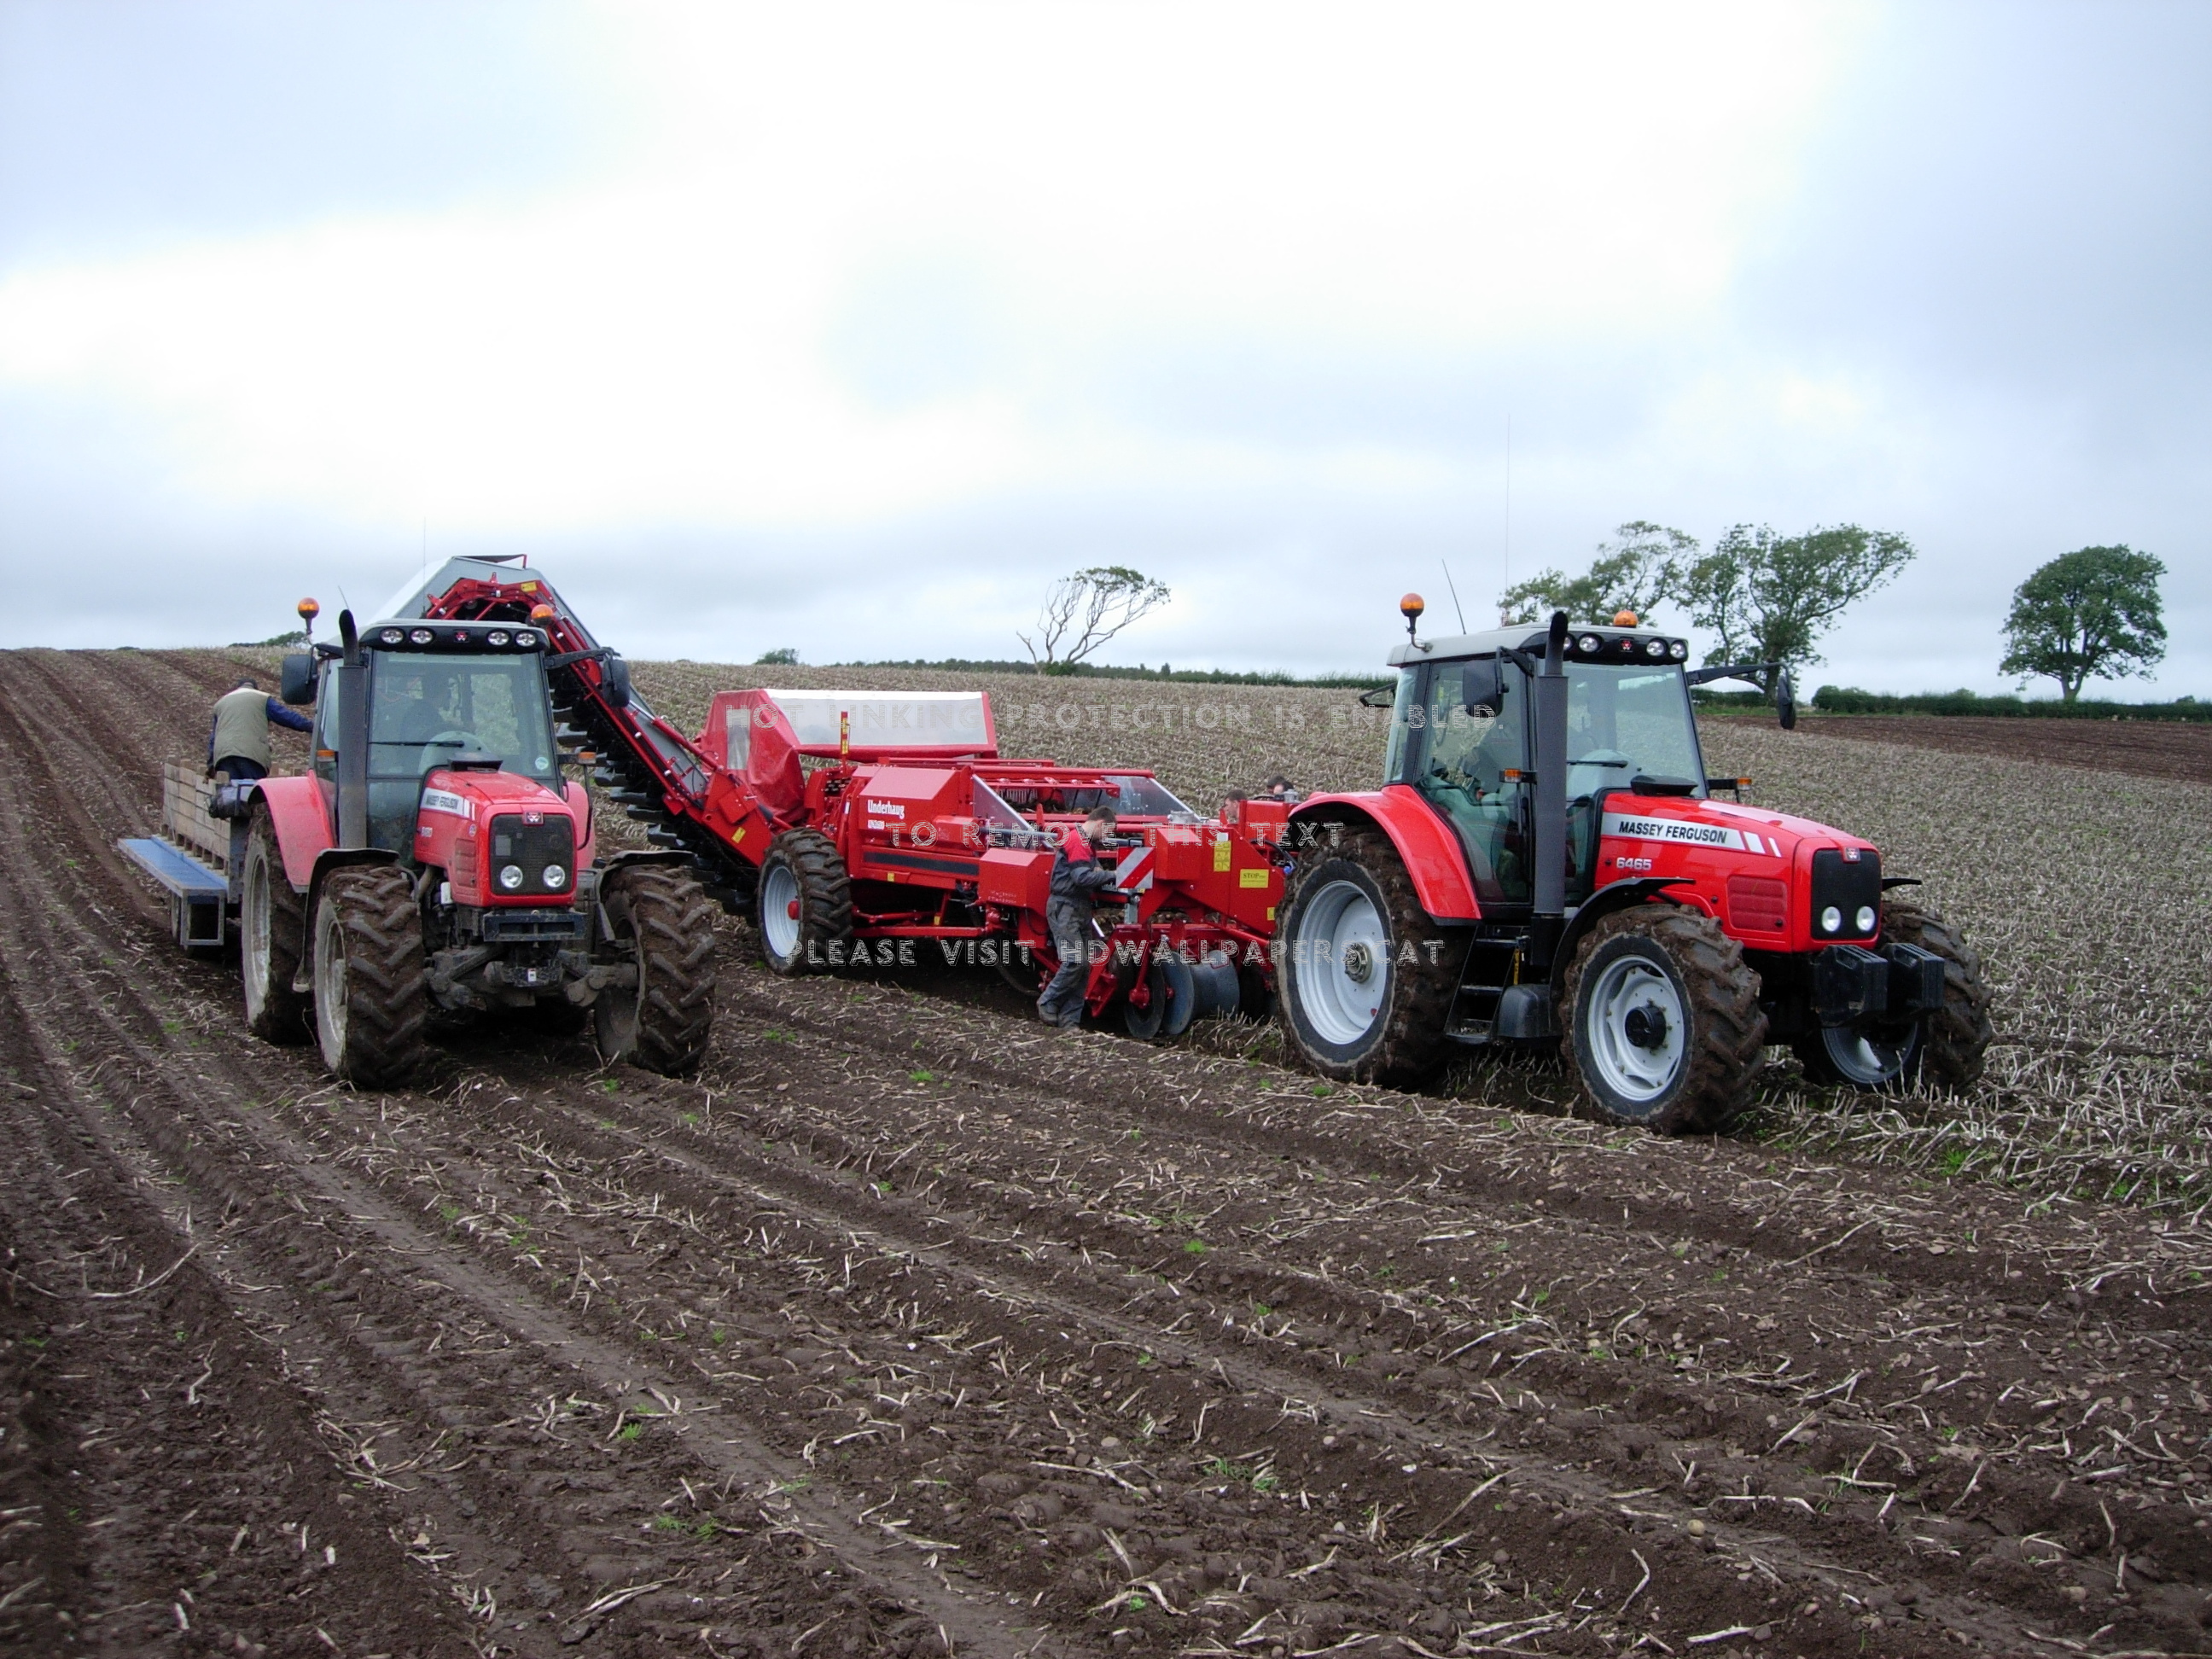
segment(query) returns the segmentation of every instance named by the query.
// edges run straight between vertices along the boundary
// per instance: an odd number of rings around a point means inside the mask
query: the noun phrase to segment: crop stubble
[[[696,1082],[599,1071],[573,1041],[508,1029],[453,1039],[418,1090],[358,1096],[240,1033],[230,975],[173,953],[155,905],[106,847],[150,813],[160,758],[188,750],[222,658],[33,654],[0,658],[0,964],[9,998],[4,1098],[22,1173],[6,1199],[13,1413],[0,1449],[3,1619],[26,1643],[294,1651],[548,1652],[1294,1651],[1620,1651],[1644,1637],[1675,1651],[1913,1652],[1961,1640],[2004,1652],[2197,1647],[2208,1557],[2201,1231],[2150,1207],[2033,1200],[1990,1182],[1929,1185],[1869,1160],[1738,1141],[1667,1143],[1448,1097],[1336,1090],[1237,1054],[1047,1037],[945,982],[774,981],[731,927],[715,1052]],[[1281,764],[1316,786],[1370,773],[1372,733],[1279,757],[1245,731],[1198,726],[1224,784]],[[2000,934],[1967,906],[2007,891],[1966,861],[1926,872],[2047,1019],[2054,1000],[2009,966],[2035,924]],[[1172,760],[1104,726],[1035,747],[1076,759],[1146,761],[1209,806]],[[1830,814],[1901,850],[1941,839],[1917,805]],[[2074,1050],[2004,1050],[2010,1091],[2069,1084]],[[675,667],[642,678],[672,708],[731,674]],[[1800,764],[1801,806],[1856,787],[1826,756]],[[1747,763],[1779,801],[1794,758],[1780,740]],[[2111,994],[2135,1047],[2171,1029]]]

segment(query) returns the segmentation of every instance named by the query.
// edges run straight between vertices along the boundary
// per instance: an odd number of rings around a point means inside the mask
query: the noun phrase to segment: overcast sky
[[[1109,652],[1118,661],[1323,670],[1379,661],[1408,586],[1449,616],[1441,560],[1479,626],[1508,575],[1581,562],[1618,522],[1651,518],[1710,541],[1732,523],[1867,525],[1909,536],[1919,562],[1835,631],[1811,683],[2001,690],[1999,625],[2011,588],[2040,562],[2085,544],[2125,543],[2164,558],[2171,653],[2157,679],[2093,690],[2212,696],[2212,4],[1309,6],[1290,4],[316,5],[0,2],[0,644],[216,643],[278,632],[300,594],[373,605],[428,554],[529,552],[609,641],[642,658],[1009,656],[1049,580],[1084,563],[1128,563],[1172,585],[1175,600]]]

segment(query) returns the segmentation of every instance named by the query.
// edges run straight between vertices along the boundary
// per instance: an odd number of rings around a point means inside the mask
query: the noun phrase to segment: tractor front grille
[[[1869,848],[1825,848],[1814,852],[1809,887],[1809,923],[1814,939],[1823,943],[1871,938],[1878,929],[1881,889],[1879,854]],[[1834,928],[1824,926],[1824,914],[1832,908],[1840,921]],[[1874,926],[1860,927],[1857,918],[1863,910],[1875,919]]]
[[[495,898],[534,896],[568,893],[575,879],[574,823],[566,813],[546,813],[540,823],[532,823],[519,814],[499,815],[491,819],[489,896]],[[520,885],[507,887],[499,881],[500,872],[512,864],[523,872]],[[558,880],[548,881],[547,875],[557,870]]]

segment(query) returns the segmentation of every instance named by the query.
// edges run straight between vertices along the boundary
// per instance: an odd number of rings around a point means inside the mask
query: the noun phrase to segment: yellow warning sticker
[[[730,836],[731,845],[735,846],[742,844],[746,833],[746,828],[741,825],[732,833]]]
[[[1215,842],[1212,850],[1213,869],[1216,872],[1225,872],[1231,867],[1231,845],[1228,839],[1224,838]]]
[[[1240,872],[1240,887],[1246,889],[1265,888],[1268,884],[1269,871],[1264,867],[1247,869]]]
[[[1269,906],[1267,912],[1267,920],[1271,922],[1276,921],[1276,907]]]

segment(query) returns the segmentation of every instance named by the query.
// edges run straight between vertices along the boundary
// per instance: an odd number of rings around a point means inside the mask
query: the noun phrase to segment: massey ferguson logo
[[[422,810],[465,817],[469,816],[469,806],[465,799],[456,793],[435,788],[425,789],[422,800]]]
[[[1607,811],[1604,816],[1601,832],[1604,836],[1656,841],[1668,843],[1749,851],[1742,834],[1732,829],[1703,823],[1668,818],[1644,817]]]

